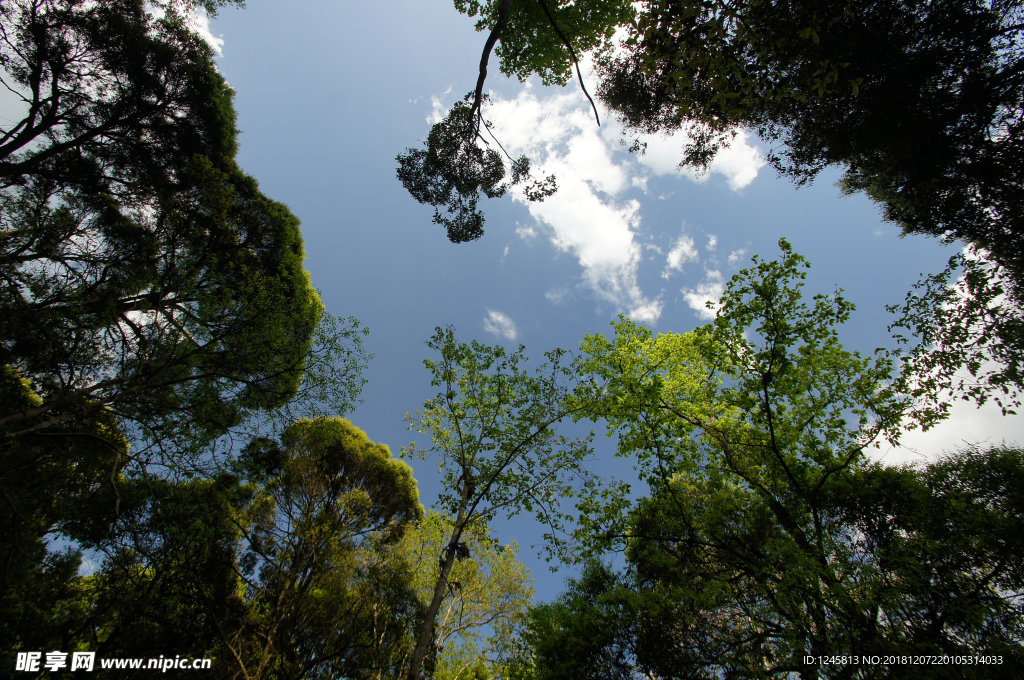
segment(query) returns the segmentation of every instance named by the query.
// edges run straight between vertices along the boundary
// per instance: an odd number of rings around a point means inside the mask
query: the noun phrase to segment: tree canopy
[[[888,468],[868,462],[865,449],[883,441],[895,442],[905,421],[942,417],[901,394],[894,366],[884,354],[870,360],[842,349],[836,330],[853,308],[840,294],[815,296],[812,306],[800,301],[805,262],[782,240],[782,258],[741,271],[729,283],[712,324],[684,334],[654,334],[624,319],[615,324],[616,337],[587,336],[583,367],[592,374],[589,417],[606,419],[618,440],[619,454],[634,460],[651,496],[634,501],[622,497],[580,504],[580,555],[599,559],[608,549],[624,551],[628,569],[622,576],[593,563],[559,600],[533,611],[525,640],[534,660],[523,660],[524,673],[538,677],[852,677],[873,672],[858,662],[821,660],[844,655],[933,654],[1002,656],[1005,664],[1022,657],[1020,545],[1019,539],[1021,451],[1011,447],[961,452],[924,468]],[[925,677],[989,677],[986,668],[924,668]]]
[[[468,116],[481,119],[489,53],[496,51],[502,73],[524,80],[536,74],[544,84],[566,84],[582,53],[590,51],[598,65],[598,96],[635,133],[687,132],[680,165],[705,170],[741,127],[753,131],[773,146],[767,157],[773,168],[801,185],[810,182],[826,167],[838,166],[845,172],[838,185],[843,193],[864,192],[880,205],[884,219],[897,223],[906,234],[917,233],[967,243],[985,264],[960,260],[939,276],[947,280],[959,269],[969,278],[999,279],[998,287],[965,286],[979,299],[951,296],[922,282],[930,297],[912,294],[895,326],[909,329],[921,341],[913,352],[923,365],[931,341],[939,341],[943,364],[953,360],[979,378],[967,397],[981,404],[993,396],[1015,404],[1024,383],[1015,367],[1024,349],[1021,319],[1024,306],[1024,231],[1019,216],[1024,214],[1022,119],[1024,115],[1024,27],[1018,2],[906,2],[886,0],[792,2],[663,0],[635,3],[618,0],[489,0],[458,1],[457,10],[478,17],[477,31],[489,31]],[[428,192],[424,171],[434,167],[434,186],[465,186],[467,162],[490,153],[477,146],[473,135],[464,135],[463,163],[422,164],[410,175],[410,156],[401,157],[400,177],[415,198],[474,217],[448,235],[456,242],[482,236],[482,215],[475,207],[479,189],[493,196],[504,171],[489,184],[477,180],[472,193]],[[940,324],[927,312],[951,303],[959,307]],[[958,344],[951,338],[976,335],[994,340]],[[435,124],[430,138],[441,138],[450,121]],[[978,377],[979,366],[994,361],[999,366]],[[1009,313],[987,303],[1002,296]],[[947,334],[930,332],[933,327],[951,329]],[[644,149],[638,137],[630,150]],[[916,313],[914,298],[924,301]]]
[[[0,62],[8,89],[23,99],[25,115],[0,135],[0,220],[3,228],[0,275],[0,362],[30,381],[41,402],[33,408],[0,416],[0,437],[5,442],[54,430],[55,424],[104,409],[113,412],[137,439],[203,446],[239,422],[243,411],[280,406],[297,393],[323,307],[303,267],[303,245],[298,221],[285,206],[270,199],[234,163],[237,133],[230,89],[214,67],[210,47],[189,28],[178,4],[170,3],[160,17],[135,0],[4,4]]]
[[[569,398],[573,390],[574,369],[562,362],[564,352],[557,350],[547,353],[547,362],[537,367],[534,376],[522,366],[526,361],[523,347],[510,353],[500,346],[457,342],[453,330],[437,328],[427,345],[440,356],[423,362],[432,375],[431,384],[441,391],[409,419],[412,428],[430,436],[429,450],[412,445],[404,451],[409,456],[436,453],[444,487],[437,504],[450,526],[450,535],[441,552],[432,594],[409,668],[409,680],[421,678],[423,660],[436,641],[434,628],[438,613],[451,584],[450,576],[457,561],[470,557],[462,535],[477,523],[499,516],[511,517],[527,510],[555,531],[561,528],[564,516],[558,508],[563,500],[591,491],[597,481],[582,466],[590,451],[588,438],[571,440],[556,433],[556,424],[577,408]]]
[[[469,525],[460,537],[468,556],[456,561],[449,574],[446,593],[438,613],[436,628],[436,658],[429,660],[432,676],[440,680],[458,680],[479,671],[489,677],[504,676],[503,664],[511,656],[517,629],[533,597],[529,570],[518,560],[516,544],[502,545],[492,537],[486,524],[478,521]],[[451,523],[437,511],[429,511],[420,521],[409,528],[397,548],[412,570],[413,585],[424,608],[428,606],[433,596],[439,556],[443,555],[451,534]],[[410,645],[407,658],[411,658],[412,649]]]
[[[456,2],[458,11],[480,17],[476,30],[491,30],[503,73],[523,80],[537,74],[545,84],[566,83],[578,54],[595,50],[599,67],[599,96],[632,129],[643,132],[691,131],[681,163],[705,168],[738,126],[754,129],[767,141],[780,144],[768,157],[777,170],[804,184],[830,164],[844,167],[844,191],[864,191],[882,205],[885,216],[908,231],[973,242],[1020,276],[1021,126],[1024,79],[1021,75],[1022,24],[1016,3],[859,1],[855,2],[697,2],[678,0],[636,3],[608,0],[552,2]],[[615,29],[625,31],[625,41],[612,45]]]
[[[81,645],[103,657],[156,657],[173,641],[175,653],[216,659],[220,677],[272,678],[393,677],[411,648],[412,624],[420,612],[406,560],[387,551],[423,513],[412,469],[343,418],[295,422],[275,440],[259,440],[242,452],[233,471],[197,479],[130,478],[104,468],[104,479],[77,497],[68,497],[75,507],[56,506],[42,493],[20,507],[21,514],[47,519],[99,563],[89,576],[76,575],[83,553],[50,554],[39,569],[23,571],[19,580],[8,577],[2,597],[8,615],[2,623],[11,643],[4,651],[6,663],[14,652],[29,649],[68,649]],[[109,511],[116,493],[120,501],[115,523]],[[49,483],[69,491],[76,487],[59,478]],[[4,505],[4,527],[10,526],[11,514]]]

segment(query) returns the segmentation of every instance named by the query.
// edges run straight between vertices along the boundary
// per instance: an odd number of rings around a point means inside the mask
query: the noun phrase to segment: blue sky
[[[435,326],[454,325],[461,339],[526,346],[530,357],[557,346],[574,350],[586,333],[604,332],[617,313],[626,313],[660,331],[684,332],[706,322],[703,306],[754,253],[774,258],[778,238],[785,237],[812,263],[808,294],[842,288],[859,309],[841,334],[848,348],[869,352],[891,344],[884,305],[900,302],[921,272],[938,272],[955,250],[926,237],[901,238],[866,197],[838,197],[835,171],[824,172],[814,185],[799,190],[763,165],[764,143],[742,135],[701,181],[675,171],[681,140],[652,138],[644,157],[627,154],[613,116],[603,111],[599,129],[578,87],[550,88],[501,78],[493,60],[487,84],[495,103],[488,114],[503,145],[513,154],[527,152],[542,171],[556,173],[561,191],[543,204],[526,204],[515,194],[483,203],[486,234],[477,242],[453,246],[431,220],[432,208],[415,203],[395,177],[395,155],[426,138],[431,122],[473,87],[484,37],[445,0],[394,0],[384,3],[248,0],[246,10],[225,9],[208,27],[223,49],[218,66],[236,91],[241,168],[258,179],[265,194],[288,205],[303,223],[308,269],[331,314],[357,317],[372,330],[366,345],[373,354],[363,405],[348,417],[394,451],[415,438],[402,419],[431,395],[423,345]],[[927,458],[964,442],[1019,440],[1021,417],[1001,417],[996,409],[956,408],[952,419],[931,433],[907,436],[908,449],[886,452],[886,462]],[[535,575],[538,599],[548,599],[560,591],[563,575],[550,576],[528,546],[540,542],[540,530],[527,521],[494,526],[500,540],[517,540]],[[434,464],[413,461],[423,501],[428,505],[438,490]],[[598,470],[629,470],[622,462],[610,461],[611,442],[599,441]]]

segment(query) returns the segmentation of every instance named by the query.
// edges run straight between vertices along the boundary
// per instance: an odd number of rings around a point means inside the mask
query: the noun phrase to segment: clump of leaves
[[[445,226],[450,242],[460,243],[479,239],[483,234],[483,213],[477,208],[481,193],[490,198],[502,197],[509,188],[531,179],[529,159],[524,155],[511,160],[511,178],[506,181],[508,173],[501,153],[491,147],[481,134],[481,127],[490,132],[491,123],[482,118],[480,107],[488,98],[485,94],[477,104],[475,100],[475,93],[470,92],[462,101],[455,104],[444,119],[433,126],[423,149],[409,148],[395,159],[400,163],[397,174],[403,185],[418,202],[435,206],[433,222]],[[542,201],[557,190],[554,174],[540,180],[533,180],[523,189],[529,201]]]

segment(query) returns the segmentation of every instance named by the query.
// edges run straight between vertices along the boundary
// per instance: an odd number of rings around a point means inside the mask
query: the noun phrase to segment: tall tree
[[[244,411],[281,405],[296,394],[323,307],[302,266],[304,254],[298,221],[284,205],[267,198],[235,164],[236,136],[231,91],[214,66],[210,47],[191,30],[184,14],[191,3],[161,3],[162,12],[150,11],[141,0],[6,2],[0,14],[3,30],[0,52],[6,87],[23,100],[24,117],[0,132],[0,359],[30,381],[42,402],[32,408],[0,417],[0,441],[6,442],[44,432],[57,434],[56,424],[105,409],[116,415],[131,438],[186,449],[205,444],[239,421]]]
[[[450,575],[456,562],[471,556],[463,535],[476,522],[486,522],[499,515],[512,516],[524,511],[533,512],[540,521],[556,529],[560,526],[559,504],[595,484],[582,465],[589,452],[589,439],[570,440],[555,433],[555,425],[575,408],[568,399],[572,391],[573,367],[562,365],[563,351],[557,350],[547,353],[548,362],[538,367],[534,376],[520,365],[526,362],[522,347],[510,354],[500,346],[458,343],[452,330],[438,328],[427,345],[441,356],[424,362],[439,393],[425,403],[423,410],[410,417],[411,427],[430,436],[431,448],[422,449],[412,445],[404,451],[408,455],[437,454],[444,487],[437,504],[452,529],[439,557],[439,567],[408,673],[410,680],[420,678],[424,659],[435,641],[436,618],[451,585]]]
[[[683,335],[668,333],[657,336],[625,319],[617,324],[615,339],[589,335],[583,346],[601,398],[591,417],[604,417],[619,435],[619,453],[637,459],[643,477],[651,486],[658,514],[636,531],[640,551],[648,539],[658,546],[661,530],[678,533],[670,517],[695,534],[695,569],[706,563],[713,569],[693,592],[696,598],[725,594],[725,611],[742,611],[752,624],[735,627],[737,639],[732,642],[774,671],[800,672],[798,658],[871,646],[856,633],[872,619],[868,606],[855,597],[857,565],[847,560],[838,525],[826,511],[827,499],[845,484],[849,473],[863,465],[865,447],[898,437],[898,425],[910,405],[891,389],[893,366],[887,358],[868,359],[842,349],[836,327],[847,319],[854,306],[839,294],[815,296],[812,307],[800,301],[806,262],[782,239],[780,261],[760,262],[734,276],[723,295],[714,324]],[[612,506],[610,515],[588,518],[587,531],[621,542],[635,535],[621,506]],[[745,570],[714,569],[720,555],[732,555]],[[725,618],[724,626],[731,631],[737,621]]]
[[[682,163],[704,168],[740,125],[781,146],[768,157],[777,170],[804,184],[824,168],[837,163],[845,168],[844,191],[864,191],[881,203],[886,215],[909,231],[962,239],[990,251],[999,263],[1021,273],[1021,179],[1022,53],[1024,31],[1018,3],[949,1],[934,3],[879,0],[792,2],[663,0],[634,4],[615,0],[456,2],[457,10],[481,18],[476,29],[490,31],[481,66],[481,83],[486,74],[486,58],[497,41],[501,72],[524,79],[537,73],[546,84],[565,84],[580,53],[597,49],[600,67],[600,97],[634,130],[648,132],[688,129],[693,133]],[[625,31],[627,38],[612,51],[610,40],[616,28]]]
[[[627,568],[622,574],[592,562],[557,600],[531,609],[518,668],[520,677],[538,680],[618,678],[745,678],[826,677],[1000,678],[1024,656],[1021,603],[1021,517],[1020,478],[1024,457],[1019,447],[963,450],[924,467],[868,467],[855,472],[841,491],[823,503],[847,544],[851,594],[874,615],[874,631],[860,630],[860,651],[825,660],[796,658],[789,665],[777,656],[777,640],[806,625],[807,611],[778,606],[793,599],[792,584],[807,577],[766,568],[772,548],[765,546],[764,520],[738,492],[700,494],[701,513],[682,515],[670,497],[649,498],[636,508],[630,528],[633,537],[626,553]],[[940,664],[880,664],[882,658],[915,657],[945,661]],[[829,626],[838,633],[844,626],[841,612],[830,617]],[[797,568],[792,560],[785,561],[786,570]]]
[[[391,677],[400,672],[409,637],[408,623],[419,614],[406,565],[388,557],[388,550],[423,513],[411,467],[391,457],[388,447],[370,441],[366,434],[342,418],[295,422],[281,434],[279,443],[266,440],[254,442],[242,458],[244,472],[256,486],[232,518],[244,541],[239,562],[249,612],[243,626],[222,637],[223,648],[235,664],[238,678],[329,678],[345,676]]]
[[[501,545],[490,536],[486,526],[479,522],[468,526],[461,536],[470,556],[455,562],[449,575],[447,592],[440,608],[436,625],[437,657],[433,662],[432,677],[442,680],[455,680],[470,677],[478,668],[491,678],[502,674],[503,663],[511,652],[515,631],[533,597],[529,570],[518,560],[516,544]],[[430,511],[417,524],[409,529],[397,549],[412,569],[414,586],[425,609],[434,595],[436,568],[451,534],[451,524],[436,511]]]
[[[616,324],[616,337],[588,336],[583,346],[594,383],[590,417],[606,419],[619,438],[619,454],[635,459],[652,495],[635,503],[590,506],[579,533],[595,555],[610,547],[623,550],[631,570],[622,580],[592,567],[563,600],[533,616],[535,649],[543,652],[538,677],[570,677],[567,668],[589,669],[587,677],[851,677],[874,671],[859,662],[822,660],[832,656],[901,654],[1000,655],[1008,663],[1024,654],[1020,634],[1020,496],[1016,486],[1022,463],[1020,450],[966,453],[922,469],[891,470],[867,463],[865,449],[882,441],[894,442],[904,421],[941,417],[900,394],[893,364],[883,355],[871,361],[841,348],[836,330],[853,308],[838,292],[803,304],[800,293],[806,264],[783,240],[781,261],[760,262],[734,276],[722,298],[714,324],[683,334],[653,334],[624,319]],[[938,678],[965,669],[926,669]],[[590,640],[576,639],[586,630],[596,631]]]
[[[393,677],[402,671],[412,635],[412,623],[421,612],[406,561],[393,554],[394,545],[422,513],[411,469],[348,422],[338,418],[294,422],[277,440],[257,440],[240,455],[233,471],[198,480],[115,475],[105,468],[103,484],[81,482],[90,492],[66,499],[75,506],[52,508],[46,495],[37,496],[35,518],[48,520],[98,563],[90,576],[77,576],[82,552],[52,555],[16,573],[0,594],[6,615],[0,625],[12,641],[3,654],[42,649],[75,649],[81,646],[101,657],[153,657],[171,652],[196,658],[215,658],[219,675],[226,678],[264,678]],[[2,515],[6,528],[13,512]]]

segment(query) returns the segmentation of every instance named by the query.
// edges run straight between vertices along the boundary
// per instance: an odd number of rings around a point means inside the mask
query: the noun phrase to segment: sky
[[[811,186],[798,189],[764,165],[765,143],[742,132],[702,178],[677,169],[682,140],[652,136],[644,156],[629,155],[613,115],[602,108],[599,128],[579,87],[554,88],[502,78],[493,59],[486,85],[493,102],[487,114],[500,141],[513,157],[526,152],[543,175],[555,173],[560,191],[542,203],[528,203],[514,190],[503,199],[483,200],[485,235],[477,242],[454,245],[431,219],[433,208],[415,203],[395,177],[396,155],[424,140],[432,123],[474,86],[484,36],[446,0],[390,0],[386,3],[342,3],[331,0],[248,0],[246,10],[224,9],[215,20],[197,22],[219,49],[218,67],[235,90],[240,136],[239,163],[271,198],[286,203],[302,221],[309,272],[330,314],[356,317],[371,329],[365,345],[373,355],[361,406],[347,417],[392,451],[425,437],[407,430],[403,417],[433,395],[422,361],[430,353],[424,343],[436,326],[455,326],[460,340],[525,347],[533,358],[554,347],[576,349],[586,333],[609,332],[609,322],[622,312],[660,332],[685,332],[709,321],[705,301],[717,299],[728,280],[756,254],[773,259],[782,236],[812,263],[806,294],[842,290],[858,309],[840,332],[846,348],[864,353],[895,345],[885,327],[894,320],[883,307],[900,302],[922,273],[939,272],[956,249],[924,236],[900,238],[896,226],[881,221],[878,208],[863,196],[839,197],[837,170],[826,170]],[[951,418],[930,433],[908,432],[903,447],[873,454],[888,463],[930,460],[965,443],[1019,441],[1024,425],[1020,416],[1003,417],[997,409],[957,405]],[[534,577],[538,600],[552,599],[560,590],[567,571],[551,574],[531,546],[541,543],[542,530],[530,521],[493,523],[493,532],[501,542],[517,541]],[[439,488],[435,462],[411,461],[425,506],[435,499]],[[613,459],[614,442],[600,437],[592,465],[596,471],[629,474],[629,462]]]

